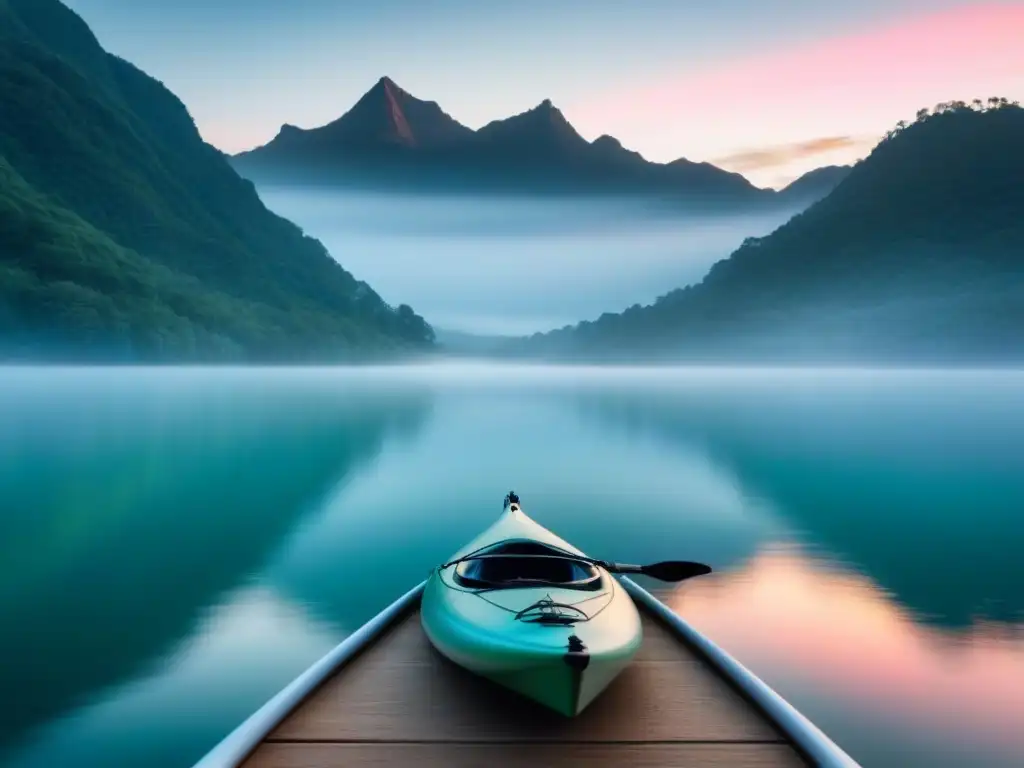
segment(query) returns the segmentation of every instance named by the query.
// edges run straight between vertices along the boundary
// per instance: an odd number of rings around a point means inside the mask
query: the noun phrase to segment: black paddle
[[[574,555],[512,554],[471,554],[445,564],[441,568],[447,568],[461,561],[484,559],[529,558],[554,559],[563,559],[589,563],[604,568],[611,573],[628,574],[638,574],[668,582],[678,582],[686,579],[711,573],[711,567],[702,563],[690,561],[664,561],[646,565],[639,565],[615,563]]]
[[[665,561],[644,565],[625,564],[595,561],[595,564],[599,565],[612,573],[627,574],[640,574],[666,582],[678,582],[694,577],[708,574],[712,572],[712,568],[706,564],[690,561]]]

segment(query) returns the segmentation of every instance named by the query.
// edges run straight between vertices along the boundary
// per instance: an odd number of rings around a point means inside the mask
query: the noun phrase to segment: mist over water
[[[652,301],[671,290],[700,280],[713,263],[728,256],[746,237],[767,235],[796,211],[710,216],[685,215],[677,204],[629,199],[537,198],[493,196],[446,196],[309,190],[260,188],[260,196],[270,209],[300,225],[307,234],[321,240],[336,259],[359,279],[366,281],[391,304],[407,303],[438,328],[481,334],[516,335],[544,331]]]

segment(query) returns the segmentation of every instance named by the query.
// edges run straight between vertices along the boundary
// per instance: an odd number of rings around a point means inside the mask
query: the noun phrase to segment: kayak
[[[617,676],[637,654],[643,639],[640,616],[626,589],[604,567],[526,515],[514,494],[509,494],[500,518],[430,574],[421,600],[421,620],[424,631],[435,649],[458,665],[569,717],[580,714]]]

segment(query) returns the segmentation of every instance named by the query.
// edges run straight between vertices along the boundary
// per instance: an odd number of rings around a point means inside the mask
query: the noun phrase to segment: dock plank
[[[666,765],[675,768],[797,768],[804,765],[787,745],[775,744],[704,744],[686,743],[664,744],[516,744],[498,746],[494,744],[389,744],[293,743],[266,744],[247,764],[247,768],[323,768],[398,765],[422,768],[475,768],[488,765],[499,765],[505,768],[542,768],[572,765],[586,765],[592,768],[608,766],[629,766],[633,768],[661,768]]]
[[[635,661],[583,713],[570,720],[456,666],[434,650],[421,629],[418,613],[413,613],[379,640],[364,656],[330,680],[268,737],[269,741],[447,741],[504,742],[549,740],[558,741],[778,741],[782,738],[743,698],[668,633],[656,620],[644,615],[645,641]],[[672,643],[675,659],[663,661]]]
[[[272,732],[244,763],[245,768],[317,768],[418,764],[420,768],[474,766],[496,761],[509,766],[555,766],[585,761],[596,766],[630,764],[637,768],[672,766],[759,768],[790,768],[807,765],[762,714],[641,607],[645,641],[634,662],[582,713],[573,719],[563,717],[454,665],[432,647],[422,629],[418,611],[411,611],[366,650],[330,678]]]

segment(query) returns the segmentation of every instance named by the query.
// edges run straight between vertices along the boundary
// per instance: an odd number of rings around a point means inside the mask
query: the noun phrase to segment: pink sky
[[[754,169],[749,161],[735,168],[759,185],[777,184],[819,165],[849,162],[867,154],[879,136],[901,119],[912,119],[917,109],[943,101],[1001,96],[1024,101],[1024,4],[990,4],[964,7],[945,12],[911,18],[870,32],[844,35],[784,49],[763,50],[745,58],[675,72],[639,87],[627,84],[577,103],[563,105],[566,115],[588,139],[608,132],[653,160],[668,161],[685,152],[690,159],[716,161],[728,166],[730,156],[770,150],[763,166]],[[789,152],[790,145],[848,137],[828,152]]]

